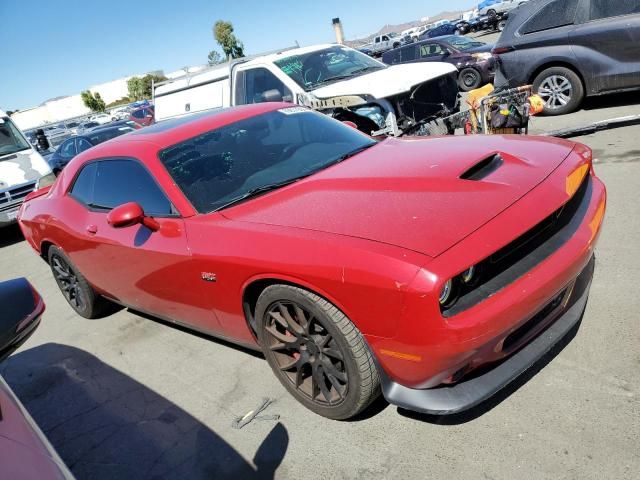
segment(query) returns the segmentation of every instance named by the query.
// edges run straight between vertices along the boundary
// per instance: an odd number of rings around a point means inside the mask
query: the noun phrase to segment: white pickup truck
[[[4,112],[0,110],[0,228],[15,222],[19,208],[28,194],[35,190],[52,184],[55,180],[55,176],[47,163],[31,144],[24,135]]]
[[[153,90],[156,122],[206,110],[246,104],[275,101],[288,101],[326,113],[342,121],[351,121],[366,134],[398,136],[415,132],[421,124],[442,111],[451,112],[457,111],[459,104],[456,67],[447,63],[433,62],[411,63],[388,66],[354,49],[342,45],[329,44],[279,51],[274,53],[237,60],[186,76],[155,84]]]
[[[372,43],[368,44],[363,47],[370,51],[373,55],[378,56],[387,51],[400,46],[401,45],[400,38],[393,35],[390,34],[386,35],[380,35],[375,37]]]

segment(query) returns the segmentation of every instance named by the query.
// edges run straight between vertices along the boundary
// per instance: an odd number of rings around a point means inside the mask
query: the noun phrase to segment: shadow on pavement
[[[0,248],[10,246],[23,241],[24,239],[21,231],[17,224],[12,224],[5,227],[0,227]]]
[[[50,343],[13,355],[3,364],[1,373],[24,404],[78,480],[89,479],[219,479],[224,478],[245,479],[272,479],[287,451],[289,439],[286,429],[279,421],[256,449],[252,465],[221,437],[187,413],[160,395],[84,351],[73,347]]]
[[[467,411],[456,414],[443,416],[423,414],[398,408],[398,413],[406,417],[432,424],[443,425],[460,425],[473,421],[491,410],[509,397],[530,380],[553,360],[576,336],[582,322],[582,318],[567,334],[561,341],[557,344],[532,367],[506,387],[482,403]]]
[[[605,108],[610,108],[636,105],[640,105],[640,96],[637,91],[633,92],[629,92],[591,97],[586,98],[581,108],[584,110],[593,110]]]

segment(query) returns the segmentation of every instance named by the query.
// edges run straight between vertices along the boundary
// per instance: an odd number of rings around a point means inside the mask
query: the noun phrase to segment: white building
[[[89,114],[90,110],[83,104],[80,94],[76,94],[70,96],[54,98],[46,101],[42,104],[36,107],[19,111],[13,114],[12,118],[19,128],[24,130],[43,125],[47,123],[56,123],[64,120]],[[127,80],[135,76],[145,76],[144,75],[134,75],[89,87],[89,90],[93,93],[98,92],[107,105],[108,104],[128,95]]]

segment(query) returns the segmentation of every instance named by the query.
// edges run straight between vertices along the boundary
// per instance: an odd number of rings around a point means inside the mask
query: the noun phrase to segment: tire
[[[65,298],[74,311],[83,317],[88,319],[99,318],[109,311],[112,304],[102,297],[98,295],[61,249],[55,246],[50,246],[48,253],[48,261],[57,284]]]
[[[463,69],[459,72],[458,79],[458,84],[461,91],[467,92],[471,90],[475,89],[481,86],[482,80],[481,74],[476,69],[469,67]]]
[[[497,13],[496,10],[492,9],[491,9],[487,11],[487,16],[491,19],[493,19],[497,17]]]
[[[500,32],[504,31],[504,29],[506,26],[507,21],[506,20],[502,20],[498,22],[497,26],[497,30]]]
[[[576,110],[579,106],[584,98],[584,87],[580,78],[575,72],[565,67],[552,67],[546,69],[537,76],[533,83],[533,90],[542,97],[545,102],[544,114],[551,116],[561,115],[570,113]]]
[[[380,393],[379,376],[371,353],[361,333],[343,313],[328,301],[306,290],[288,285],[274,285],[266,288],[257,301],[255,316],[258,328],[258,337],[267,361],[282,384],[297,400],[314,413],[335,420],[346,420],[365,410]]]

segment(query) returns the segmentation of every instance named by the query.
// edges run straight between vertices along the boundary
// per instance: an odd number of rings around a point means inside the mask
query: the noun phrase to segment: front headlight
[[[474,58],[477,60],[487,60],[491,58],[492,58],[492,54],[489,52],[484,52],[480,53],[473,53],[472,56]]]
[[[56,180],[56,175],[52,172],[50,172],[50,173],[44,176],[39,179],[36,186],[36,190],[49,186],[54,184]]]
[[[448,304],[451,300],[453,296],[453,279],[449,279],[443,286],[439,297],[439,301],[440,305],[444,306]]]
[[[475,266],[471,266],[471,267],[461,274],[461,279],[464,284],[470,284],[475,280],[476,274],[476,268]]]

